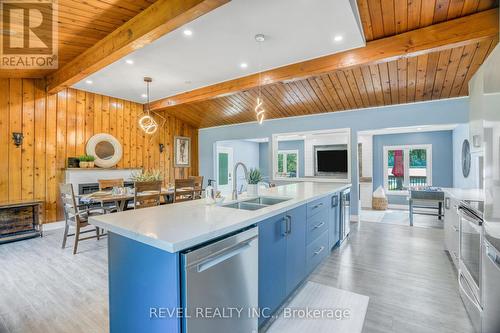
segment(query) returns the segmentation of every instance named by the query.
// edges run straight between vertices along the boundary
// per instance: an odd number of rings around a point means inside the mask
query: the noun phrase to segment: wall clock
[[[471,163],[470,144],[469,142],[466,138],[463,142],[462,147],[462,172],[464,177],[466,178],[469,176],[470,172]]]

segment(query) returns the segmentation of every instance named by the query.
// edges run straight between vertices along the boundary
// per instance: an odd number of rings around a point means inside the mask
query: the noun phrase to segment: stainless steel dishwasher
[[[252,228],[199,248],[193,249],[181,254],[182,304],[184,309],[183,332],[188,333],[200,333],[241,332],[256,333],[258,329],[258,317],[253,313],[258,307],[258,227]]]

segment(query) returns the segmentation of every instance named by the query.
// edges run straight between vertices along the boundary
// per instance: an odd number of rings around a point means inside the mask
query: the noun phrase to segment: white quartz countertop
[[[132,210],[100,216],[90,217],[89,222],[94,225],[101,227],[111,232],[146,244],[173,253],[192,247],[248,226],[272,216],[282,213],[306,203],[342,190],[351,186],[351,184],[341,183],[328,183],[300,182],[261,190],[261,195],[266,196],[290,198],[290,200],[254,211],[241,210],[232,208],[205,205],[204,200],[197,200],[136,210]],[[246,197],[242,195],[240,200]]]
[[[442,188],[443,191],[454,198],[458,200],[480,201],[484,201],[484,191],[479,189],[471,189],[449,188]]]

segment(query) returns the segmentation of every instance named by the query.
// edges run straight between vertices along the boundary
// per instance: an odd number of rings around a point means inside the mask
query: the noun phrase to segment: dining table
[[[107,191],[103,190],[87,194],[79,195],[78,196],[80,203],[88,205],[94,204],[98,204],[104,207],[108,204],[112,204],[116,207],[117,211],[123,211],[127,209],[128,202],[133,201],[134,199],[134,194],[131,190],[126,190],[119,194],[115,193],[111,190]],[[170,197],[174,195],[174,188],[161,188],[160,194],[164,199],[166,203],[170,202]],[[138,193],[138,196],[145,195],[151,195],[151,190],[146,192]]]

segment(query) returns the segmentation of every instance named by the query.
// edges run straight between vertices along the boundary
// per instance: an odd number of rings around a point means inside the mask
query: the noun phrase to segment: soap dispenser
[[[208,185],[205,189],[205,204],[207,205],[211,205],[215,203],[215,190],[213,186],[212,185],[214,181],[215,180],[209,179],[208,181]]]

